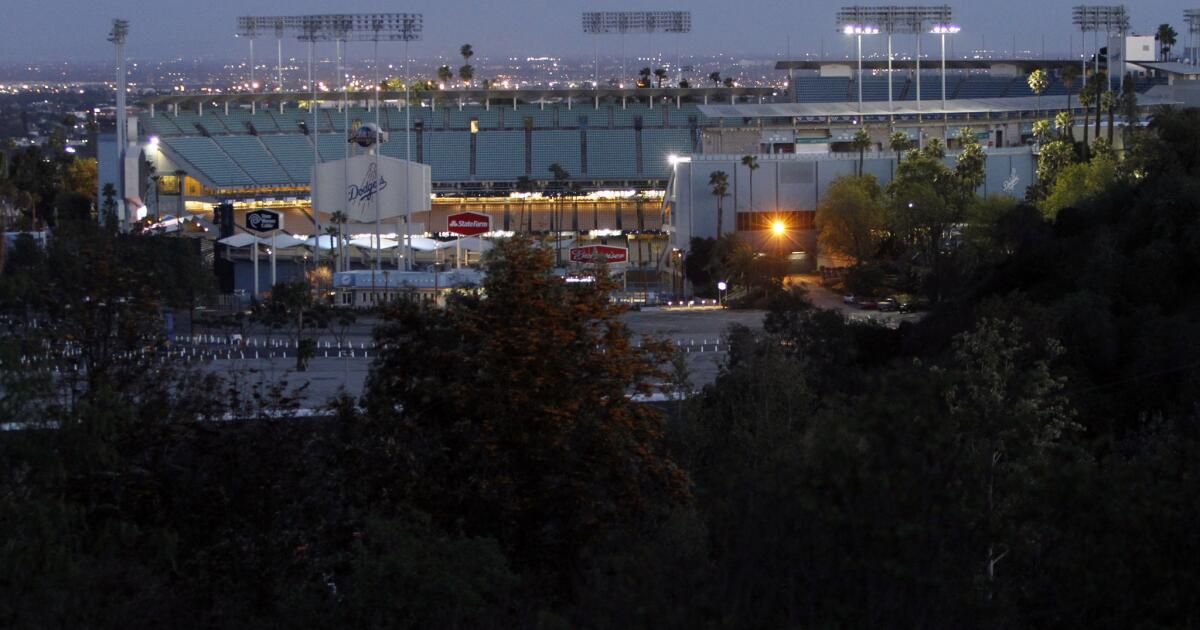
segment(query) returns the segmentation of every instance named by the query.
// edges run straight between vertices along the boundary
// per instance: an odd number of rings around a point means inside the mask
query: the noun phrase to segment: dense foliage
[[[458,628],[1195,627],[1199,622],[1200,441],[1195,403],[1200,391],[1200,125],[1195,111],[1162,111],[1126,151],[1066,166],[1035,205],[971,197],[970,164],[951,170],[935,155],[910,154],[897,184],[875,197],[886,222],[880,252],[903,251],[910,276],[940,300],[923,320],[894,329],[847,323],[839,313],[813,308],[803,294],[776,292],[762,331],[730,330],[731,351],[716,381],[691,398],[650,407],[626,396],[657,388],[687,392],[686,375],[659,345],[633,340],[601,286],[566,285],[551,275],[549,254],[517,239],[499,245],[488,264],[487,296],[462,295],[442,310],[397,305],[376,335],[384,346],[361,400],[334,400],[325,419],[289,418],[294,405],[283,392],[241,392],[233,379],[177,372],[154,358],[163,306],[188,303],[155,257],[195,261],[160,237],[123,237],[93,228],[57,229],[47,251],[20,241],[0,277],[0,421],[20,423],[0,438],[0,625],[13,628],[317,628]],[[86,378],[70,379],[20,359],[40,349],[93,361]]]

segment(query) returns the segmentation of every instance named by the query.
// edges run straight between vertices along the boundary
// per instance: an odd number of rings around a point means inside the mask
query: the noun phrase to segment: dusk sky
[[[698,0],[652,4],[620,0],[594,4],[575,1],[486,3],[468,0],[386,2],[365,0],[336,2],[310,0],[219,2],[172,0],[6,0],[0,23],[0,59],[5,62],[92,59],[111,54],[105,38],[111,17],[124,17],[131,21],[129,56],[141,59],[199,55],[238,58],[246,55],[246,46],[232,36],[237,15],[259,15],[354,12],[423,12],[425,19],[425,39],[411,47],[414,58],[453,53],[462,42],[472,42],[479,58],[512,55],[592,56],[593,42],[579,33],[581,10],[691,9],[694,33],[679,38],[657,35],[653,47],[664,52],[782,55],[790,35],[792,53],[819,52],[822,37],[827,55],[849,53],[847,39],[834,32],[833,19],[840,2],[765,0]],[[1078,2],[1067,0],[952,1],[963,34],[956,39],[956,52],[978,47],[985,37],[987,48],[1011,49],[1014,34],[1019,49],[1041,50],[1043,38],[1048,52],[1066,52],[1072,36],[1071,7]],[[1141,0],[1128,3],[1135,32],[1150,33],[1158,23],[1170,22],[1181,32],[1180,45],[1186,44],[1181,15],[1185,5],[1176,0]],[[629,55],[647,52],[651,46],[644,35],[626,37]],[[619,36],[601,39],[600,53],[619,54]],[[369,56],[367,45],[352,46],[352,56]],[[299,43],[285,43],[285,53],[302,54]],[[1078,50],[1079,34],[1072,39]]]

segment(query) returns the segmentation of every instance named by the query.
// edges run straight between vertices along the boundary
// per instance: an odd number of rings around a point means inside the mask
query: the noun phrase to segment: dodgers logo
[[[377,194],[386,188],[388,184],[386,180],[379,176],[376,163],[371,163],[360,185],[349,185],[347,193],[347,204],[358,206],[359,210],[365,210],[368,203],[375,200]]]

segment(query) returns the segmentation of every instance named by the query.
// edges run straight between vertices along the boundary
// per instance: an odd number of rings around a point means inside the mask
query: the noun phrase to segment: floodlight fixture
[[[1085,37],[1088,32],[1093,32],[1094,43],[1099,32],[1108,35],[1117,34],[1121,35],[1121,59],[1124,59],[1125,33],[1129,32],[1129,17],[1124,5],[1078,5],[1073,8],[1073,24],[1082,31]],[[1082,69],[1082,80],[1085,86],[1087,82],[1086,71],[1087,61],[1085,56],[1081,59]],[[1095,74],[1099,73],[1099,45],[1095,43],[1096,49],[1094,68]],[[1111,75],[1108,86],[1111,91]],[[1122,73],[1122,84],[1124,78]]]
[[[582,33],[593,35],[617,34],[621,36],[621,82],[624,83],[625,69],[624,36],[631,32],[682,34],[690,33],[692,26],[692,16],[690,11],[667,10],[667,11],[584,11],[581,16]],[[598,86],[598,53],[596,51],[594,65],[594,84]]]
[[[1200,40],[1200,9],[1188,9],[1183,12],[1184,21],[1188,28],[1188,32],[1193,38],[1194,42],[1191,48],[1192,54],[1191,63],[1196,66],[1198,62],[1197,50],[1198,46],[1194,43]]]
[[[916,39],[915,73],[917,86],[916,101],[917,110],[921,108],[920,75],[921,38],[930,24],[949,25],[953,20],[953,13],[950,5],[921,5],[915,6],[897,5],[869,6],[855,5],[842,7],[836,15],[836,20],[840,31],[847,35],[857,35],[855,29],[874,29],[873,32],[865,32],[860,34],[872,34],[883,33],[887,35],[888,60],[888,95],[889,109],[892,108],[893,98],[892,65],[894,57],[892,51],[892,35],[897,34],[907,34],[914,35]]]

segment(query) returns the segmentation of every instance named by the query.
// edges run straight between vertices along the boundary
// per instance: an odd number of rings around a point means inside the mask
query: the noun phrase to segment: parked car
[[[851,305],[856,304],[858,300],[856,296],[852,294],[847,294],[842,297],[843,304]]]
[[[864,299],[857,302],[858,307],[863,310],[877,310],[879,306],[877,302],[873,300],[869,299]]]
[[[886,298],[878,302],[878,309],[882,312],[893,312],[898,310],[899,306],[898,302],[893,298]]]

